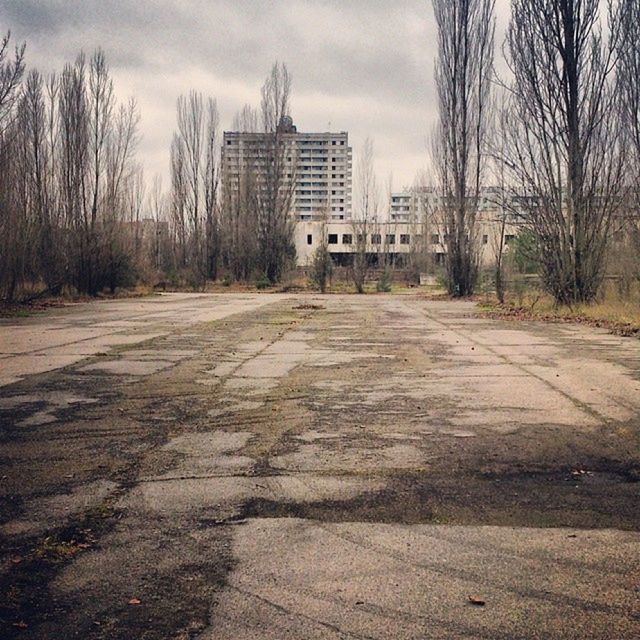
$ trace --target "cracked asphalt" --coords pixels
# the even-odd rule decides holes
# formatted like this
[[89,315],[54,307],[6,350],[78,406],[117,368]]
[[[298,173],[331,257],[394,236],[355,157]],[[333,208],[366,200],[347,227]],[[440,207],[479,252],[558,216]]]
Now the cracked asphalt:
[[149,298],[73,305],[28,318],[0,320],[0,638],[181,639],[496,638],[621,639],[640,638],[640,341],[577,325],[498,321],[477,316],[473,303],[424,300],[418,295],[165,294]]

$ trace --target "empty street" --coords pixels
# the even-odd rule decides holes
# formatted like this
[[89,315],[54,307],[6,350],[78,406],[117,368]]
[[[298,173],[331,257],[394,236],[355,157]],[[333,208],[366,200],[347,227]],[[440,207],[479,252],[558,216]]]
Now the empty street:
[[629,639],[640,637],[640,341],[577,325],[497,321],[480,316],[474,303],[432,300],[416,295],[167,294],[144,298],[71,305],[29,317],[0,320],[0,635],[4,638],[187,639],[217,640],[486,638]]

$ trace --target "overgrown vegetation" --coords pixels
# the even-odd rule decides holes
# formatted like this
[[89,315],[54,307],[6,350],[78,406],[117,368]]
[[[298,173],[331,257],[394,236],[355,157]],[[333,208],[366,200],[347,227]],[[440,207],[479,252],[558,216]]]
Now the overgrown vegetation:
[[99,49],[88,58],[82,52],[58,74],[43,76],[35,68],[26,73],[25,44],[12,49],[9,33],[0,41],[0,300],[24,302],[42,295],[58,295],[64,292],[94,296],[103,291],[132,287],[139,283],[203,290],[207,282],[225,274],[244,281],[266,274],[270,284],[278,282],[295,259],[291,202],[294,181],[288,177],[292,169],[285,160],[288,148],[278,125],[288,111],[291,80],[285,65],[275,65],[263,87],[260,117],[247,106],[239,118],[245,128],[252,119],[263,134],[260,189],[254,167],[245,167],[240,199],[220,194],[220,146],[216,101],[195,91],[177,99],[177,127],[170,149],[171,186],[165,194],[158,176],[147,191],[137,157],[139,113],[134,99],[119,103],[104,53]]
[[630,288],[621,278],[606,279],[600,288],[595,300],[589,303],[565,304],[558,303],[553,296],[544,290],[539,280],[516,275],[509,281],[505,302],[501,305],[489,291],[481,298],[480,307],[483,313],[499,318],[519,320],[531,319],[555,322],[576,322],[609,329],[614,333],[627,336],[640,336],[640,282],[636,281]]

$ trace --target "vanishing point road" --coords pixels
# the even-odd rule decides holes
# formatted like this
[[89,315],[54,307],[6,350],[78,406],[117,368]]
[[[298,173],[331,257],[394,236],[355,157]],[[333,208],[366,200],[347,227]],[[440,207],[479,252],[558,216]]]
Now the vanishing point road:
[[0,638],[261,640],[482,638],[489,639],[632,639],[640,635],[640,341],[581,326],[496,321],[480,317],[472,303],[428,301],[416,295],[327,296],[252,294],[170,294],[141,299],[71,305],[28,318],[0,320]]

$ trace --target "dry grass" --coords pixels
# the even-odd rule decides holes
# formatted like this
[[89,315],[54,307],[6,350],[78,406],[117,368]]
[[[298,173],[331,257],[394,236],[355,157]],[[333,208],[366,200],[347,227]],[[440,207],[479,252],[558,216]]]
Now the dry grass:
[[552,322],[571,322],[588,324],[592,326],[607,328],[615,334],[640,337],[640,285],[636,285],[623,293],[615,283],[606,283],[595,302],[571,306],[557,305],[550,295],[534,289],[508,294],[504,305],[499,305],[494,295],[486,295],[480,302],[480,307],[485,315],[516,320],[528,320],[533,319]]

